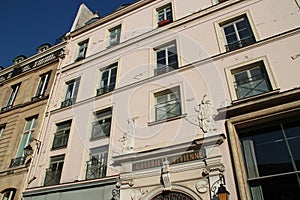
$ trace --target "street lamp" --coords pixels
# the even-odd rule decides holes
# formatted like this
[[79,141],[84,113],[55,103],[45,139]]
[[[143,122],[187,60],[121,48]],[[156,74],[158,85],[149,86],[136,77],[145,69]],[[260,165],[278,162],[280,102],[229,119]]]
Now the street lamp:
[[32,155],[33,151],[33,149],[30,145],[30,144],[24,148],[24,154],[26,157]]
[[[223,174],[221,174],[220,173],[219,178],[213,185],[212,183],[211,191],[215,194],[212,196],[212,200],[229,200],[229,196],[230,194],[227,190],[225,186],[226,185],[225,180],[225,178]],[[219,185],[218,187],[215,185]]]
[[227,190],[225,186],[221,183],[216,194],[218,195],[219,200],[229,200],[229,196],[230,194]]
[[[33,149],[29,143],[24,149],[24,154],[26,157],[32,155],[33,153]],[[34,138],[31,138],[30,141],[35,141],[36,143],[37,151],[38,153],[41,145],[41,141],[38,140]]]

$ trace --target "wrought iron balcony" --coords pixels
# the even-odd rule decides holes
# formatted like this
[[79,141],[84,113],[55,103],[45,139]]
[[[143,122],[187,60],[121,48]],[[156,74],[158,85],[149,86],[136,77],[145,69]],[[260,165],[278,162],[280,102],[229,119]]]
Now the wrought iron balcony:
[[[89,161],[87,161],[87,165],[86,178],[87,180],[92,179],[101,178],[106,176],[107,165],[106,160],[107,162],[107,153],[103,154],[101,154],[101,155],[103,159],[97,160],[98,159],[92,159]],[[102,162],[100,161],[102,160]]]
[[181,115],[181,105],[180,101],[176,101],[172,100],[172,101],[165,102],[158,104],[155,105],[155,109],[156,121],[164,120],[170,118],[175,117]]
[[31,101],[35,101],[44,97],[44,94],[39,94],[31,98]]
[[62,170],[55,170],[51,168],[47,168],[49,169],[46,169],[46,175],[45,177],[44,186],[47,186],[56,185],[60,183],[61,173],[62,175]]
[[74,104],[76,99],[74,98],[70,98],[72,99],[66,99],[65,101],[61,102],[61,108],[62,108],[73,105]]
[[63,131],[62,131],[55,133],[54,139],[52,147],[52,150],[63,148],[65,148],[67,146],[69,135],[69,130],[65,130]]
[[99,96],[109,92],[113,91],[115,87],[115,84],[113,84],[97,89],[97,96]]
[[177,65],[177,63],[174,63],[170,65],[160,66],[158,68],[154,69],[154,75],[156,76],[172,71],[178,68]]
[[226,51],[230,51],[235,50],[239,48],[247,46],[252,44],[255,43],[255,38],[252,36],[249,37],[238,41],[237,41],[233,43],[231,43],[227,45],[225,45]]
[[9,168],[17,167],[25,164],[26,156],[21,156],[23,157],[19,157],[12,159],[10,164]]
[[106,119],[106,122],[98,121],[94,122],[92,127],[92,131],[91,140],[95,140],[99,138],[105,137],[109,137],[110,133],[111,121],[111,119]]

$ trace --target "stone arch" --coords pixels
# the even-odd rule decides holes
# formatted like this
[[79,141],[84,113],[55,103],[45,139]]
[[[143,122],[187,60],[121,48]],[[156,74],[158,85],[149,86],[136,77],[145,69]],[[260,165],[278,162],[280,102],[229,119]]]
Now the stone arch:
[[[186,196],[192,200],[202,200],[200,196],[194,191],[187,187],[180,185],[172,185],[172,190],[170,192],[182,194],[184,196]],[[157,187],[151,191],[143,197],[143,200],[151,200],[153,199],[164,192],[163,188],[164,187],[161,186]]]

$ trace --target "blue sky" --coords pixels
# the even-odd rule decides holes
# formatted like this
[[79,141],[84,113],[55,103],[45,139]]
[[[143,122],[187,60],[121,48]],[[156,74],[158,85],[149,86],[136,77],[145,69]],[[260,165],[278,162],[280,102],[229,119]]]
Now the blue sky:
[[81,3],[85,3],[89,9],[95,12],[97,10],[101,17],[109,14],[123,4],[136,2],[138,0],[26,0],[1,0],[0,5],[0,66],[7,67],[13,64],[12,60],[19,55],[23,54],[28,58],[36,53],[36,48],[45,43],[55,44],[55,40],[70,30],[73,21],[77,13],[79,7]]

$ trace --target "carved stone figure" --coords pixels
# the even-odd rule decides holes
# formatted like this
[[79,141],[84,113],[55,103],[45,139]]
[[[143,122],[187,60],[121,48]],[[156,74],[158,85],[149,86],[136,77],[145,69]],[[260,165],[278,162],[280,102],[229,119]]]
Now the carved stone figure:
[[161,171],[161,181],[164,187],[164,191],[170,191],[172,186],[171,185],[170,173],[169,168],[169,162],[166,158],[163,162],[163,163]]
[[126,132],[124,132],[124,134],[122,138],[121,139],[123,146],[123,152],[127,152],[133,149],[134,143],[134,128],[135,118],[131,118],[127,120],[128,127]]
[[198,115],[199,121],[199,125],[201,129],[202,129],[204,133],[207,133],[216,131],[216,127],[214,119],[213,108],[211,101],[206,99],[206,95],[205,94],[202,100],[200,105],[199,103],[199,105],[197,110],[199,113],[199,117]]

